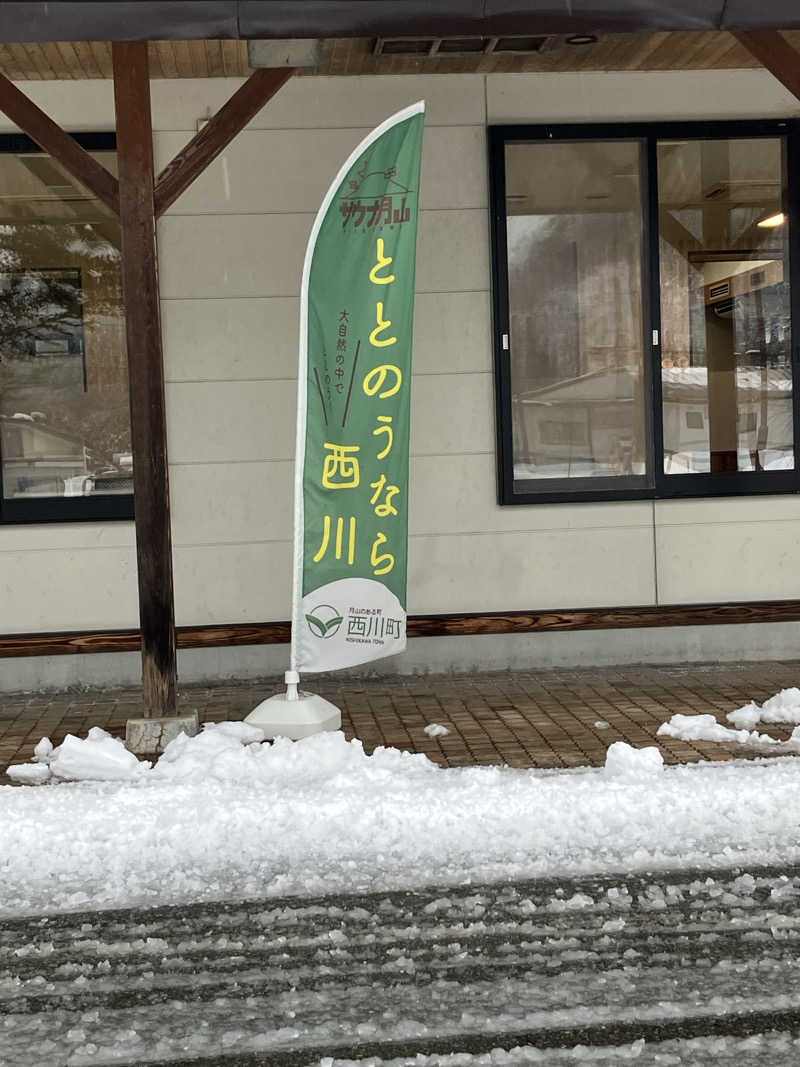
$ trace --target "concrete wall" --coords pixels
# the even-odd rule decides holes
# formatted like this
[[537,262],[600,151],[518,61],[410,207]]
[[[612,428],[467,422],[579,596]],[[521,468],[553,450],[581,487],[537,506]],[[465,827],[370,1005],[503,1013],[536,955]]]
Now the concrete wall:
[[[730,72],[328,78],[292,80],[163,218],[159,231],[174,529],[176,606],[179,625],[287,619],[290,609],[291,496],[300,268],[313,215],[334,172],[363,134],[394,110],[424,96],[427,102],[418,264],[412,421],[410,613],[535,609],[800,597],[800,498],[791,496],[745,499],[540,505],[500,508],[496,502],[486,138],[486,123],[791,116],[800,104],[764,71]],[[135,561],[131,523],[0,528],[0,633],[133,626],[137,621]],[[153,82],[156,163],[162,167],[236,87],[235,79]],[[111,84],[42,82],[22,86],[59,121],[71,129],[113,129]],[[585,641],[571,636],[577,656],[586,660]]]

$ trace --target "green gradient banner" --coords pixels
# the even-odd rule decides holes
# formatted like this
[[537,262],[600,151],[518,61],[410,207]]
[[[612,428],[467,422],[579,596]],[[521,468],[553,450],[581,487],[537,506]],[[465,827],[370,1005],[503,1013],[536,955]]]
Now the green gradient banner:
[[337,175],[315,220],[306,253],[302,288],[295,510],[295,548],[292,643],[292,670],[315,672],[343,668],[401,652],[406,644],[406,609],[410,390],[416,247],[424,105],[422,101],[394,115],[359,144]]

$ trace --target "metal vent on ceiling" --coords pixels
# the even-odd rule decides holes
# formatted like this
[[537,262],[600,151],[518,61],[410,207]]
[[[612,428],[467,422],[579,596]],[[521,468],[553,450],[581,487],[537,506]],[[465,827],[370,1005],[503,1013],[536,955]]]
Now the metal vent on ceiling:
[[494,53],[513,54],[532,54],[540,52],[553,40],[549,35],[539,36],[422,38],[396,37],[376,38],[373,48],[373,54],[378,55],[432,56],[443,55],[485,55]]
[[726,281],[709,286],[709,299],[714,300],[729,296],[730,292],[730,283],[726,279]]

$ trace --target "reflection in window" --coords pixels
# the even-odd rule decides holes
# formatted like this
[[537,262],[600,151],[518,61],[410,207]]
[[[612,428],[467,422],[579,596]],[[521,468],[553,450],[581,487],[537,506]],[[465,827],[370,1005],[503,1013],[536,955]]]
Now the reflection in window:
[[646,458],[643,377],[641,148],[639,142],[585,142],[506,144],[506,202],[510,316],[511,375],[515,490],[545,491],[577,487],[582,479],[615,478],[637,484],[646,473]]
[[658,146],[664,468],[666,474],[775,470],[794,467],[787,223],[784,211],[785,168],[782,138],[660,142]]
[[[121,287],[119,227],[106,208],[78,185],[50,157],[34,152],[0,154],[0,456],[4,499],[132,493],[132,473],[124,315]],[[115,171],[114,152],[95,153],[108,170]]]

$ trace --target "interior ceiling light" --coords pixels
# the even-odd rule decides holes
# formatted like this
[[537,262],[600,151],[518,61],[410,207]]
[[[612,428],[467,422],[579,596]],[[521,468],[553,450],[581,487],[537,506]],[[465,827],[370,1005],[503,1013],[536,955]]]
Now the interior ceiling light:
[[761,228],[776,228],[784,224],[786,220],[784,212],[778,212],[759,221],[757,225]]
[[574,46],[584,46],[594,44],[599,40],[596,34],[573,34],[565,38],[565,43]]

